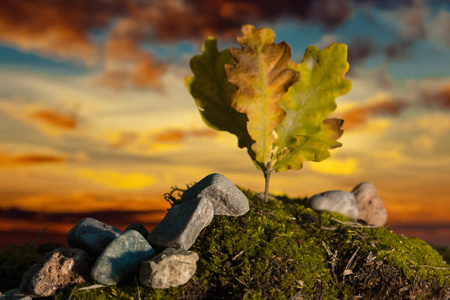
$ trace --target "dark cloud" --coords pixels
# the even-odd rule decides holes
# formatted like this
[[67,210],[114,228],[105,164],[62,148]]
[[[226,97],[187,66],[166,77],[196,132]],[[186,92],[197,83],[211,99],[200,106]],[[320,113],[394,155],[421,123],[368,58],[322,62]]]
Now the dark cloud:
[[[0,240],[0,247],[12,244],[20,244],[33,241],[36,237],[40,236],[38,243],[51,242],[57,242],[63,245],[67,245],[67,232],[78,222],[84,218],[89,217],[111,225],[123,230],[132,223],[140,223],[149,230],[155,227],[166,213],[165,209],[131,211],[127,210],[108,210],[87,212],[73,213],[68,212],[62,213],[57,213],[37,212],[12,208],[10,209],[0,209],[0,234],[3,237]],[[8,230],[1,230],[4,227],[8,228]]]
[[94,1],[84,0],[67,2],[65,1],[31,0],[18,1],[14,0],[2,0],[0,14],[0,41],[20,48],[27,51],[33,51],[50,55],[56,55],[62,58],[76,58],[89,63],[94,63],[98,58],[98,50],[88,36],[88,31],[94,29],[102,29],[109,25],[115,15],[119,14],[123,8],[123,1]]
[[[371,56],[376,50],[376,48],[372,41],[367,37],[360,36],[356,38],[355,38],[352,43],[348,45],[348,61],[350,65],[351,66],[355,64],[357,64],[363,61],[367,58]],[[350,71],[352,71],[352,68],[350,68]]]
[[[381,1],[333,0],[280,0],[276,1],[224,0],[211,1],[197,0],[138,1],[124,0],[115,1],[99,0],[61,1],[39,0],[3,0],[0,12],[0,41],[27,51],[32,51],[51,56],[57,55],[62,58],[76,58],[90,64],[99,64],[102,75],[97,80],[97,84],[118,90],[127,87],[161,89],[161,78],[168,70],[167,62],[158,62],[148,49],[147,45],[161,42],[168,43],[184,40],[193,40],[199,43],[210,35],[223,39],[233,40],[239,35],[242,24],[266,24],[274,23],[283,18],[288,18],[302,22],[312,22],[330,30],[342,24],[353,16],[354,11],[364,5],[377,5],[383,9],[392,11],[400,23],[402,29],[392,43],[376,48],[370,41],[370,37],[355,37],[355,41],[349,46],[349,59],[351,63],[357,63],[377,52],[382,52],[390,59],[405,57],[409,48],[417,41],[430,35],[436,36],[446,36],[447,30],[437,32],[436,26],[440,24],[447,28],[450,24],[448,13],[440,15],[437,25],[428,26],[430,12],[426,5],[420,1],[407,5],[401,1],[389,6],[383,6]],[[93,30],[105,35],[105,45],[102,39],[96,39],[92,36]]]

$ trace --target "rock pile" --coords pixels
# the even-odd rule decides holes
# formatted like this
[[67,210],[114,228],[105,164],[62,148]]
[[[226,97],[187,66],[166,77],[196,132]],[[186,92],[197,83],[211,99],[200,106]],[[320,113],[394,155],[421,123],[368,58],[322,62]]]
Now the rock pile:
[[[27,295],[46,297],[54,296],[63,289],[78,283],[94,282],[106,285],[113,285],[131,275],[138,275],[141,284],[154,288],[165,288],[174,287],[187,283],[196,271],[196,264],[199,258],[198,254],[188,250],[193,244],[202,230],[209,225],[215,215],[240,216],[248,212],[249,204],[247,197],[229,180],[221,174],[210,174],[182,194],[180,203],[172,206],[162,221],[150,232],[141,224],[132,224],[123,231],[91,218],[86,218],[77,223],[68,233],[68,243],[71,248],[60,248],[47,253],[40,262],[34,265],[23,275],[19,289],[13,289],[0,296],[0,300],[15,299],[32,299]],[[362,219],[371,224],[383,226],[387,218],[386,210],[377,194],[374,185],[368,182],[363,182],[354,188],[352,192],[340,191],[330,191],[315,195],[308,199],[307,204],[312,209],[320,211],[324,210],[338,212],[352,219]]]
[[[221,174],[211,174],[206,177],[183,193],[181,203],[171,207],[162,221],[149,233],[145,227],[140,224],[132,224],[123,232],[118,229],[91,218],[86,218],[77,223],[68,233],[68,243],[71,248],[60,248],[46,254],[40,262],[34,265],[23,275],[20,288],[9,291],[0,297],[0,299],[29,299],[28,295],[48,297],[56,295],[61,289],[75,284],[93,281],[105,285],[112,285],[131,275],[139,273],[139,278],[142,284],[154,288],[166,288],[178,286],[187,283],[196,271],[196,263],[199,258],[198,254],[188,250],[196,240],[199,234],[212,220],[214,215],[240,216],[249,211],[248,199],[231,181]],[[93,266],[89,263],[90,259],[96,260]]]
[[329,191],[314,195],[307,200],[307,205],[314,210],[319,211],[328,211],[337,212],[355,220],[357,219],[362,220],[369,224],[379,226],[385,226],[387,219],[387,211],[377,193],[374,185],[369,182],[362,182],[355,187],[351,192],[343,191]]

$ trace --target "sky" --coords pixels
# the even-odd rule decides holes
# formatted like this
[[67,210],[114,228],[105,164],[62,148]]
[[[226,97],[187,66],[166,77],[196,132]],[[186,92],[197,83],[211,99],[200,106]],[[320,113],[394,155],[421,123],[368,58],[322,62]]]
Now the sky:
[[191,58],[201,53],[201,44],[210,36],[216,37],[220,49],[239,46],[236,40],[243,24],[254,24],[257,28],[268,27],[276,32],[276,43],[285,41],[291,45],[293,61],[300,62],[307,46],[315,45],[322,50],[334,42],[347,44],[350,69],[346,76],[352,83],[352,91],[336,100],[338,107],[333,116],[344,119],[344,134],[339,140],[344,146],[331,150],[331,157],[321,163],[305,162],[303,170],[273,173],[269,192],[294,197],[306,197],[329,190],[351,190],[362,181],[372,181],[388,211],[388,224],[394,232],[419,237],[438,245],[450,245],[450,175],[450,19],[450,4],[446,1],[404,1],[308,0],[247,1],[229,0],[207,1],[194,0],[134,1],[82,0],[78,1],[20,0],[3,0],[0,9],[0,234],[4,243],[26,241],[45,229],[45,237],[61,239],[80,218],[93,215],[122,229],[132,222],[141,222],[151,227],[161,219],[169,206],[163,196],[175,186],[182,188],[212,173],[221,173],[239,186],[258,191],[264,190],[264,176],[254,166],[246,151],[238,148],[236,136],[211,129],[203,123],[194,101],[184,85],[184,77],[193,75],[188,65]]

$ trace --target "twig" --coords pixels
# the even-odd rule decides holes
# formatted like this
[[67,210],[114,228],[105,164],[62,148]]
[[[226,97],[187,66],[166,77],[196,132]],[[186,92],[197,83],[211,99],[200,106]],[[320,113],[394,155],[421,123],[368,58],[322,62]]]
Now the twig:
[[320,228],[324,230],[333,231],[337,230],[337,227],[329,227],[321,226]]
[[138,282],[136,276],[134,278],[137,290],[138,295],[138,299],[141,300],[140,292]]
[[331,269],[333,277],[337,286],[339,286],[339,285],[336,274],[335,273],[335,262],[337,259],[337,257],[338,253],[336,249],[334,253],[331,252],[331,251],[327,245],[326,245],[324,241],[322,241],[322,243],[328,254],[331,260]]
[[72,290],[68,298],[68,300],[71,300],[72,297],[77,290],[78,290],[76,286],[72,289]]
[[380,226],[372,225],[362,225],[358,223],[354,222],[345,222],[338,220],[334,218],[332,218],[330,219],[341,224],[355,228],[380,228]]
[[236,280],[247,288],[249,288],[249,287],[245,282],[238,278],[239,277],[234,276],[234,277]]
[[420,267],[431,268],[435,269],[450,270],[450,267],[438,267],[426,265],[417,265]]
[[244,253],[244,250],[241,251],[232,258],[233,262],[235,260]]
[[88,290],[93,289],[106,287],[106,285],[96,284],[93,285],[81,288],[78,289],[80,290]]
[[48,225],[46,225],[40,233],[32,240],[30,244],[33,245],[35,245],[38,240],[42,238],[43,234],[44,235],[48,228]]
[[352,272],[351,268],[350,270],[349,268],[353,262],[354,258],[355,260],[356,255],[360,249],[359,245],[358,247],[348,262],[345,268],[343,273],[343,277],[347,276],[345,275],[350,275]]

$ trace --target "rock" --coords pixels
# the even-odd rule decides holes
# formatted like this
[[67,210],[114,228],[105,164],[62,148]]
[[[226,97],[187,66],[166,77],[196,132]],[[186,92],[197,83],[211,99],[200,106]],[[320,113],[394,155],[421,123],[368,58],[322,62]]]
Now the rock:
[[201,230],[207,226],[212,220],[214,213],[214,209],[212,203],[206,198],[200,198],[172,206],[164,218],[151,232],[147,239],[152,246],[156,248],[156,250],[161,251],[169,247],[188,250],[196,240]]
[[33,299],[29,296],[21,293],[19,288],[15,288],[7,291],[2,295],[0,292],[0,300],[31,300]]
[[314,210],[319,211],[330,211],[340,213],[350,218],[355,220],[358,216],[358,209],[356,200],[353,194],[349,192],[343,191],[327,191],[313,196],[307,200],[307,205]]
[[122,234],[122,231],[116,228],[94,219],[90,218],[84,218],[79,222],[69,231],[68,236],[68,243],[71,247],[75,248],[79,248],[84,250],[88,252],[91,256],[95,258],[99,256],[110,242]]
[[353,189],[352,192],[355,197],[359,211],[358,219],[363,220],[369,224],[380,226],[384,226],[387,221],[387,211],[378,195],[377,195],[375,186],[369,182],[362,182]]
[[130,225],[125,229],[125,232],[129,230],[135,230],[139,232],[144,238],[148,237],[149,233],[147,229],[141,224],[135,223],[134,223]]
[[20,291],[25,294],[35,295],[44,297],[53,296],[65,287],[80,283],[84,283],[90,280],[89,273],[90,269],[88,253],[81,249],[69,248],[59,248],[45,254],[41,261],[31,267],[22,277],[20,285]]
[[166,288],[175,287],[187,283],[194,274],[196,270],[196,263],[200,257],[196,253],[181,249],[168,248],[149,260],[141,262],[140,280],[143,285],[154,288]]
[[121,279],[138,271],[142,261],[147,259],[156,254],[154,250],[143,236],[138,232],[134,230],[128,230],[110,243],[105,249],[99,257],[92,268],[91,275],[92,279],[97,282],[106,285],[110,285],[117,284]]
[[249,208],[248,199],[229,179],[222,175],[217,173],[214,173],[207,176],[183,193],[181,197],[182,202],[188,201],[202,197],[206,197],[213,204],[214,210],[214,214],[217,215],[240,216],[248,212]]

